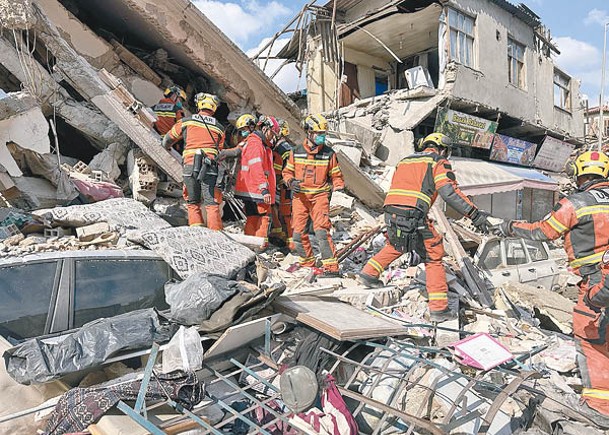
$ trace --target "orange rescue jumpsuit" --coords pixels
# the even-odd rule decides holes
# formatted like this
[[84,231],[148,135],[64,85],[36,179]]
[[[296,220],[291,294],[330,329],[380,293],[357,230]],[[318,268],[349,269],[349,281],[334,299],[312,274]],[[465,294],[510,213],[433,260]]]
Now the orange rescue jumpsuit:
[[[267,145],[260,131],[255,131],[247,137],[246,142],[242,148],[240,162],[238,169],[234,193],[235,197],[243,199],[247,218],[244,233],[248,235],[263,237],[268,240],[268,235],[270,227],[272,206],[275,202],[275,175],[273,169],[273,159],[271,146]],[[265,194],[271,194],[271,204],[265,204],[263,198]]]
[[578,363],[583,382],[583,398],[590,407],[609,416],[609,346],[606,337],[609,321],[606,311],[609,305],[609,180],[601,179],[587,182],[574,193],[558,202],[548,217],[535,223],[515,222],[511,223],[511,235],[534,240],[554,240],[564,235],[565,240],[564,245],[570,265],[575,273],[583,278],[579,285],[580,289],[578,301],[573,310],[573,324],[578,353]]
[[[183,155],[184,198],[187,202],[188,218],[189,226],[203,226],[204,222],[201,207],[201,201],[205,207],[207,227],[216,230],[221,230],[223,226],[220,214],[221,192],[216,188],[217,174],[216,156],[223,147],[225,137],[222,125],[213,116],[213,112],[206,110],[202,110],[198,114],[179,120],[168,133],[171,140],[177,141],[183,138],[185,143]],[[193,174],[193,165],[196,154],[204,154],[212,163],[208,168],[205,177],[200,182],[197,178],[197,174]]]
[[339,268],[336,256],[336,250],[330,234],[331,224],[329,217],[329,209],[330,195],[333,190],[344,189],[344,179],[335,152],[326,145],[311,148],[306,138],[303,144],[294,148],[289,155],[288,160],[282,173],[284,182],[289,186],[294,179],[300,182],[300,192],[293,193],[292,204],[292,225],[294,250],[300,257],[300,266],[311,267],[315,265],[315,259],[307,230],[309,217],[312,219],[316,238],[319,244],[323,268],[329,272],[338,272]]
[[292,211],[292,193],[288,186],[283,182],[282,172],[287,163],[292,146],[284,137],[275,147],[273,151],[274,168],[276,176],[277,193],[276,194],[276,204],[273,210],[273,223],[271,232],[272,236],[284,241],[290,247],[292,240],[292,227],[291,223]]
[[174,126],[177,121],[181,120],[184,116],[184,112],[179,105],[170,98],[163,98],[154,106],[152,108],[158,119],[154,124],[154,128],[162,137]]
[[[389,226],[390,221],[400,215],[418,211],[425,226],[420,230],[425,250],[426,287],[428,295],[430,312],[441,312],[448,309],[448,288],[442,259],[445,254],[442,237],[434,228],[431,220],[426,217],[438,194],[457,211],[468,216],[478,209],[459,189],[450,163],[438,153],[437,149],[430,147],[421,152],[407,157],[398,163],[385,202],[385,219]],[[386,246],[368,261],[361,273],[377,279],[390,264],[404,253],[396,249],[388,240]]]

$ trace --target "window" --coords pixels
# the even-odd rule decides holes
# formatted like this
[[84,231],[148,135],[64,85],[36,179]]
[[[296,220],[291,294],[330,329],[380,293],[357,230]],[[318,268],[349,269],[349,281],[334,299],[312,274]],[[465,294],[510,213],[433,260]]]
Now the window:
[[516,42],[510,38],[508,38],[508,67],[509,83],[522,89],[525,89],[525,46]]
[[540,261],[548,260],[548,256],[546,251],[543,246],[542,242],[538,241],[525,240],[525,244],[529,253],[530,258],[533,262]]
[[0,332],[3,336],[18,339],[23,339],[43,335],[44,333],[52,295],[56,280],[57,266],[57,261],[46,262],[15,266],[8,266],[0,269],[0,320]]
[[485,269],[490,271],[496,269],[500,267],[502,263],[501,256],[501,249],[499,240],[493,240],[488,242],[487,242],[480,257],[480,264],[484,266]]
[[474,67],[474,18],[457,11],[449,8],[448,12],[449,22],[450,46],[450,59],[470,67]]
[[110,317],[136,310],[154,307],[162,310],[168,308],[164,299],[164,285],[171,277],[170,269],[164,261],[156,260],[96,260],[88,259],[76,261],[75,270],[74,301],[74,328],[79,327],[90,321],[104,317]]
[[557,70],[554,70],[554,105],[557,107],[566,111],[571,111],[570,85],[570,77],[564,74]]
[[524,247],[520,239],[509,239],[505,241],[506,251],[506,261],[508,266],[512,266],[517,265],[526,264],[528,261]]

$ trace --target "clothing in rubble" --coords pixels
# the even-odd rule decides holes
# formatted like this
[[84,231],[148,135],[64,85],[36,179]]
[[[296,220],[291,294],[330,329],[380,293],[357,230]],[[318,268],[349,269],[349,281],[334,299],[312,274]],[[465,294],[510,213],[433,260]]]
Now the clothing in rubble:
[[388,227],[388,240],[384,248],[367,262],[361,274],[371,279],[378,278],[389,265],[403,254],[413,250],[425,259],[426,285],[429,301],[429,310],[432,315],[448,311],[448,289],[442,259],[445,254],[442,237],[435,229],[431,220],[427,218],[428,211],[435,201],[439,193],[450,206],[463,215],[471,216],[478,212],[477,208],[459,189],[449,161],[441,155],[437,147],[429,146],[422,152],[413,154],[401,160],[398,164],[385,200],[385,221]]
[[187,203],[189,226],[200,226],[204,225],[201,203],[205,206],[207,228],[218,230],[222,230],[222,223],[219,206],[221,202],[221,193],[216,187],[218,172],[216,157],[223,147],[225,136],[223,127],[213,115],[214,111],[205,109],[190,117],[182,119],[176,123],[165,137],[163,142],[166,148],[171,142],[183,138],[185,142],[183,157],[184,198]]
[[[242,149],[240,165],[238,169],[234,195],[238,198],[243,199],[245,207],[245,213],[247,217],[244,232],[246,234],[265,238],[267,242],[270,228],[272,207],[275,202],[276,181],[273,170],[273,159],[271,138],[266,135],[267,128],[275,128],[260,124],[260,128],[248,136],[245,144]],[[277,121],[271,117],[265,117],[264,123],[268,122],[278,129]]]
[[282,138],[277,144],[273,151],[274,167],[276,178],[276,191],[275,206],[273,209],[273,220],[272,224],[271,237],[277,239],[290,246],[292,241],[292,224],[291,220],[292,214],[292,193],[288,186],[283,181],[282,171],[287,164],[292,145],[287,139]]
[[[126,382],[114,381],[114,386],[91,388],[74,388],[65,393],[59,400],[46,426],[45,434],[49,435],[82,432],[91,424],[96,422],[115,405],[120,401],[133,401],[137,399],[141,384],[141,380]],[[204,398],[204,385],[199,382],[195,374],[176,371],[168,374],[160,374],[151,379],[146,391],[145,397],[146,401],[157,401],[167,399],[166,394],[181,405],[190,410]]]
[[174,98],[169,97],[165,97],[151,108],[157,117],[157,121],[152,125],[156,132],[163,136],[168,133],[177,121],[181,120],[184,116],[184,112],[181,103]]
[[[295,147],[290,153],[282,173],[285,184],[292,187],[292,237],[294,250],[300,257],[300,266],[311,267],[315,265],[315,259],[307,229],[309,218],[312,218],[315,235],[318,241],[324,270],[331,272],[338,272],[339,268],[334,244],[331,237],[331,223],[329,217],[330,196],[332,191],[344,189],[344,179],[335,152],[326,145],[314,145],[306,138],[302,144]],[[293,191],[296,185],[298,192]]]
[[521,237],[534,240],[554,240],[564,236],[565,241],[564,245],[570,265],[574,272],[583,278],[579,285],[579,294],[578,301],[573,310],[573,326],[578,352],[578,363],[583,383],[582,397],[590,407],[609,416],[609,344],[606,339],[609,322],[606,312],[609,302],[609,179],[596,179],[582,184],[576,192],[558,202],[551,213],[544,219],[535,223],[511,222],[510,236]]

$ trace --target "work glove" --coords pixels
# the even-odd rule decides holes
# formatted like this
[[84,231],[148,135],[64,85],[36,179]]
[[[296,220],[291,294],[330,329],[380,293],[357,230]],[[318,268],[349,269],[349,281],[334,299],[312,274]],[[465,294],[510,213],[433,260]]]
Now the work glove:
[[295,179],[292,179],[290,183],[290,190],[294,193],[300,193],[301,191],[300,181]]
[[484,233],[488,233],[493,224],[488,220],[492,216],[488,212],[481,210],[477,209],[469,216],[473,224],[476,228]]
[[593,305],[590,299],[590,296],[589,291],[584,294],[583,301],[584,303],[589,309],[598,314],[602,312],[602,309]]
[[271,202],[272,198],[270,193],[267,189],[263,189],[261,192],[262,196],[263,196],[263,200],[265,204],[271,204]]
[[502,237],[510,237],[513,235],[512,231],[512,227],[513,221],[511,220],[502,220],[499,224],[493,225],[492,230],[493,234]]

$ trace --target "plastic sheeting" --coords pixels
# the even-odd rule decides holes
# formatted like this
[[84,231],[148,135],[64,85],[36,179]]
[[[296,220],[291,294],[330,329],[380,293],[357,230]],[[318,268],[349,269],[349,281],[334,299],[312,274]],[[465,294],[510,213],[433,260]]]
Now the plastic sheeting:
[[170,281],[165,286],[165,297],[166,301],[170,307],[170,317],[180,323],[187,325],[196,325],[205,320],[208,320],[212,314],[222,303],[233,295],[238,291],[238,283],[218,276],[209,276],[205,273],[198,272],[192,275],[184,281],[180,282]]
[[176,325],[162,325],[154,308],[132,312],[106,319],[102,319],[86,324],[74,333],[61,337],[61,342],[47,343],[37,338],[31,339],[9,349],[3,355],[7,371],[12,378],[22,384],[43,383],[73,372],[97,366],[121,351],[149,348],[155,342],[160,343],[168,341],[176,331]]

